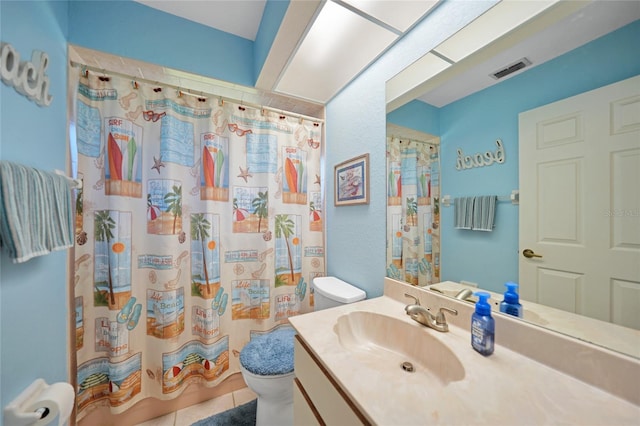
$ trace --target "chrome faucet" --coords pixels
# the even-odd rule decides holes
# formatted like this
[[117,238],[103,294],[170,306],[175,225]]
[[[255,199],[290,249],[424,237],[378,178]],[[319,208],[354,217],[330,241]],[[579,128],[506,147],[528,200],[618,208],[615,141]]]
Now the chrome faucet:
[[473,300],[468,299],[473,295],[473,291],[467,288],[461,290],[455,295],[455,299],[465,301],[469,301],[473,302]]
[[420,305],[419,299],[416,297],[405,293],[404,296],[414,299],[414,304],[410,304],[405,307],[406,314],[410,316],[414,321],[434,329],[441,332],[448,332],[448,326],[444,312],[448,312],[454,315],[457,315],[457,310],[444,307],[440,307],[437,314],[435,316],[426,308]]

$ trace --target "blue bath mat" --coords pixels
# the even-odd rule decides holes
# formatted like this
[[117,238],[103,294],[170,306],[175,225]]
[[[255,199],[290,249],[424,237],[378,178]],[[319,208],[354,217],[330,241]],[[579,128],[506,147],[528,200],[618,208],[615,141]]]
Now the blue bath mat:
[[255,426],[256,422],[256,418],[257,400],[255,399],[250,402],[201,420],[193,424],[192,426]]

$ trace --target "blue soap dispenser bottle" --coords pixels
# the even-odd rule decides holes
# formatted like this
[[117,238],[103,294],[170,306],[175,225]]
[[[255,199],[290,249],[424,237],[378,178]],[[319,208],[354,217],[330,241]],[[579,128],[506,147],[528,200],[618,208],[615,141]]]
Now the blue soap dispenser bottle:
[[504,285],[507,287],[507,291],[504,294],[504,298],[500,305],[500,312],[506,313],[518,317],[523,317],[523,310],[522,306],[519,302],[519,296],[517,291],[518,287],[518,284],[514,282],[508,282]]
[[475,311],[472,316],[471,323],[471,344],[474,349],[481,354],[487,356],[492,354],[494,350],[494,342],[495,324],[494,320],[491,316],[491,305],[486,301],[490,298],[490,294],[485,292],[476,292],[475,294],[479,299],[475,306]]

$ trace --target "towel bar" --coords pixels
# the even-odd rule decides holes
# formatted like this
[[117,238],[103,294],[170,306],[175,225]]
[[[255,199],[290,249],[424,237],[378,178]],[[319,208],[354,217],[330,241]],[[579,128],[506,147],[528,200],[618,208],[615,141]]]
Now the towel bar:
[[[514,205],[519,205],[519,190],[513,190],[510,195],[500,196],[496,197],[498,201],[510,201]],[[441,205],[445,207],[451,207],[451,202],[455,199],[448,195],[444,195],[441,199]]]
[[73,188],[81,189],[82,187],[82,180],[72,178],[66,175],[66,173],[58,169],[55,169],[54,172],[59,175],[65,177],[71,181],[72,183]]

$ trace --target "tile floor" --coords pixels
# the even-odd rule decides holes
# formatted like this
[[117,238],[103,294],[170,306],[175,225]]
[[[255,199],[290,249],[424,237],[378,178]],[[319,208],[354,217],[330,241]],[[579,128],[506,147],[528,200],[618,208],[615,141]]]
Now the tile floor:
[[256,394],[248,388],[244,388],[221,396],[177,411],[148,421],[135,426],[189,426],[198,421],[216,414],[246,403],[256,398]]

